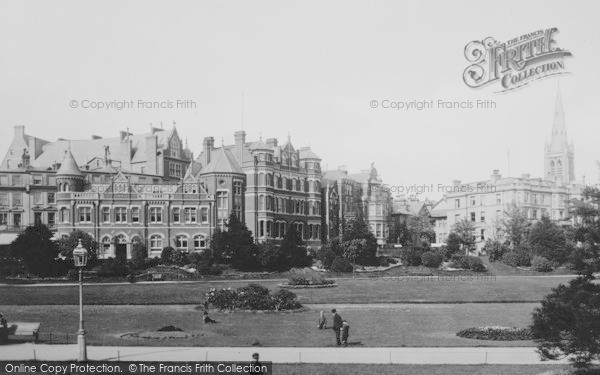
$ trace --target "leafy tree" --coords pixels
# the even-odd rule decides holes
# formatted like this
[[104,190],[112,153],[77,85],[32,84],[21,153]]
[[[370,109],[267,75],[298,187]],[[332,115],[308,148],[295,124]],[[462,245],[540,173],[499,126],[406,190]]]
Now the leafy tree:
[[88,264],[92,266],[97,263],[98,242],[94,240],[92,236],[87,233],[80,230],[75,230],[66,237],[59,239],[58,246],[60,254],[68,259],[72,259],[72,255],[73,251],[78,245],[79,239],[81,239],[82,245],[88,252]]
[[356,248],[357,243],[351,243],[348,241],[359,240],[364,240],[360,246],[360,256],[356,258],[356,262],[360,264],[372,264],[376,261],[377,241],[375,237],[368,227],[361,215],[358,215],[355,219],[348,221],[347,228],[342,239],[344,243],[340,244],[343,253],[345,249]]
[[160,259],[161,264],[169,265],[174,263],[173,262],[172,258],[175,251],[174,247],[169,246],[165,247],[164,247],[161,253],[161,261]]
[[424,239],[430,243],[435,241],[435,232],[431,223],[429,216],[420,214],[418,215],[410,216],[407,223],[407,229],[410,234],[412,241],[414,245],[420,244]]
[[566,237],[564,230],[550,219],[548,215],[543,215],[541,219],[532,226],[529,235],[529,242],[532,248],[534,254],[559,263],[560,264],[564,263],[568,258]]
[[230,259],[233,267],[240,270],[256,270],[259,266],[257,250],[251,232],[244,223],[243,224],[233,212],[229,217],[225,231],[217,230],[214,234],[210,245],[215,260],[219,262],[225,262]]
[[139,269],[143,269],[145,266],[145,261],[148,257],[148,251],[145,245],[141,243],[134,243],[132,246],[132,251],[131,253],[132,257],[131,261],[134,268]]
[[446,247],[445,258],[446,260],[450,259],[451,256],[460,252],[461,250],[461,240],[457,233],[456,233],[452,231],[448,234],[448,236],[446,240]]
[[526,241],[528,236],[530,224],[527,217],[527,212],[525,208],[519,206],[513,201],[504,212],[502,217],[498,222],[498,228],[500,232],[507,240],[510,246],[517,246]]
[[543,359],[555,360],[563,356],[571,356],[570,361],[578,368],[588,367],[592,361],[600,359],[600,285],[593,282],[593,275],[575,278],[566,286],[562,284],[552,290],[551,294],[547,295],[542,302],[542,306],[534,310],[531,331],[538,345],[537,350]]
[[340,239],[337,237],[331,239],[318,250],[316,255],[316,259],[322,262],[324,269],[330,269],[333,262],[336,256],[341,256],[343,253],[343,248],[342,250]]
[[55,243],[51,240],[53,233],[43,224],[38,226],[32,226],[28,227],[22,232],[18,236],[10,245],[11,253],[17,258],[21,259],[27,267],[28,271],[34,274],[42,276],[46,276],[52,273],[52,264],[58,253],[58,248]]
[[456,234],[465,253],[468,254],[475,244],[475,237],[474,235],[475,231],[475,227],[472,221],[464,218],[454,224],[451,232],[454,232]]
[[395,238],[393,238],[393,242],[400,244],[404,246],[411,244],[413,239],[412,240],[412,235],[406,223],[400,223],[396,228]]
[[303,241],[293,225],[289,225],[281,244],[281,251],[284,257],[283,261],[287,269],[294,267],[306,267],[312,265],[312,258],[307,253]]
[[570,205],[570,212],[575,218],[576,226],[572,233],[573,240],[581,242],[582,246],[574,250],[570,260],[578,270],[583,273],[589,273],[597,271],[600,266],[599,262],[600,256],[600,189],[595,187],[587,187],[582,191],[582,201],[573,200]]
[[259,244],[257,249],[258,255],[258,262],[263,269],[270,271],[284,271],[287,263],[284,258],[283,254],[280,247],[276,245],[273,241],[268,240],[263,243]]

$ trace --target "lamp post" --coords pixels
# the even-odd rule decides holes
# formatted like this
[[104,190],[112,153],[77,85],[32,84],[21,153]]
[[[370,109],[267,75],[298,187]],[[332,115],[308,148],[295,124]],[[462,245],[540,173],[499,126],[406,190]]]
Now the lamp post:
[[82,246],[81,239],[79,239],[78,245],[73,251],[74,264],[79,270],[79,314],[80,316],[79,329],[77,333],[78,353],[78,361],[87,361],[87,351],[86,347],[83,314],[83,295],[82,270],[87,265],[88,259],[88,251]]

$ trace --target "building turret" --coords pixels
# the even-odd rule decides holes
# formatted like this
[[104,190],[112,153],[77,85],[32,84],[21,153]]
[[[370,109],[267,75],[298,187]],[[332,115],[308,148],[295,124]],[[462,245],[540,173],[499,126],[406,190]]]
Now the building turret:
[[56,174],[56,179],[59,192],[78,191],[82,191],[83,189],[84,176],[80,170],[70,150],[66,150],[62,163]]

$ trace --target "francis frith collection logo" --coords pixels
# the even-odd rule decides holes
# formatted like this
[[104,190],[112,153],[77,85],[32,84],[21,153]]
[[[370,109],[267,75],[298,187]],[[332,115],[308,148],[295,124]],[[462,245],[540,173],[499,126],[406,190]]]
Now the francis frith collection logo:
[[571,52],[557,47],[557,43],[554,38],[558,31],[557,27],[544,30],[539,30],[514,38],[502,43],[491,37],[486,38],[480,41],[473,41],[466,45],[464,52],[466,59],[472,64],[464,70],[463,77],[465,84],[472,88],[479,88],[495,82],[499,83],[502,89],[497,92],[509,91],[527,85],[541,78],[569,73],[565,70],[565,57],[572,56]]

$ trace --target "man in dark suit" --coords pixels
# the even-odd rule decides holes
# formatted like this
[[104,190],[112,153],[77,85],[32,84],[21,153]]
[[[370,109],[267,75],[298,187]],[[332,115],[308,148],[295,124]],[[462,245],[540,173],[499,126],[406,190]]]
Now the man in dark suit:
[[335,333],[336,338],[336,342],[338,346],[341,346],[340,333],[340,329],[342,328],[343,322],[343,321],[340,315],[338,314],[337,313],[336,309],[332,309],[333,317],[333,327],[332,327]]

